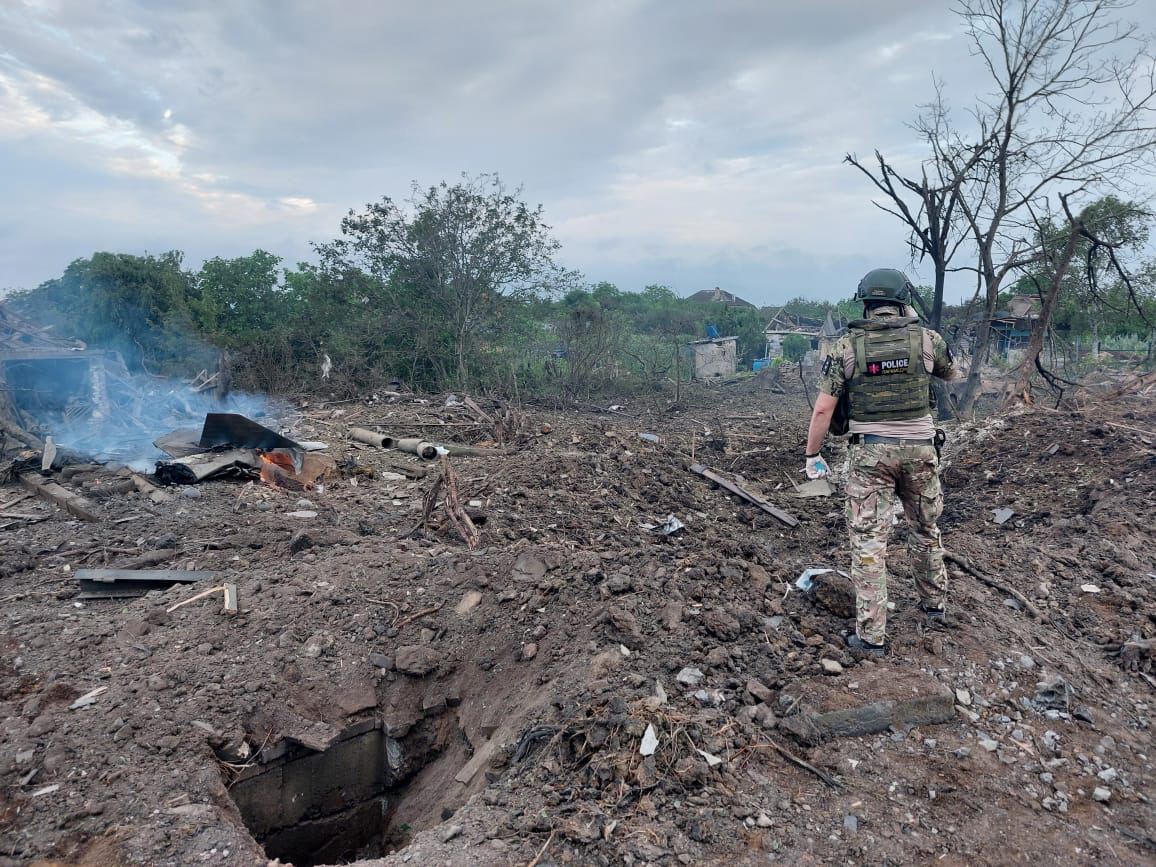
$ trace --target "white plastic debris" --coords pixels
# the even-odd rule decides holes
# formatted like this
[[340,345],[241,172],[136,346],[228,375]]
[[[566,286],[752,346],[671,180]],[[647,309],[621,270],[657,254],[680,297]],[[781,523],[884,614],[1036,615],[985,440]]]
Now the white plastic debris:
[[310,519],[317,517],[318,512],[311,510],[296,510],[286,513],[286,516],[294,518]]
[[109,689],[106,685],[96,688],[81,696],[69,705],[69,710],[77,710],[94,704],[97,698]]
[[658,745],[658,737],[652,724],[648,724],[641,741],[640,748],[640,754],[643,756],[650,756],[655,753]]
[[722,764],[723,760],[720,758],[701,749],[697,749],[697,752],[704,757],[709,767],[716,767]]
[[1086,593],[1096,594],[1102,592],[1100,587],[1094,584],[1089,583],[1081,585],[1081,590]]
[[803,572],[795,582],[795,586],[799,589],[805,592],[809,592],[813,586],[813,578],[820,575],[834,572],[845,577],[849,577],[844,571],[827,568],[809,568]]

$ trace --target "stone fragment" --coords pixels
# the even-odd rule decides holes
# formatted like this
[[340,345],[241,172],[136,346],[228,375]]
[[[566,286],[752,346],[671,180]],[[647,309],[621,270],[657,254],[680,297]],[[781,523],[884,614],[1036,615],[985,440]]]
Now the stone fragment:
[[304,643],[302,654],[308,658],[315,659],[321,657],[327,649],[333,645],[333,637],[327,633],[322,632],[313,635]]
[[766,703],[770,703],[772,696],[772,691],[768,688],[760,681],[752,678],[747,681],[745,689],[757,702]]
[[611,637],[628,648],[637,649],[643,645],[643,637],[636,617],[628,610],[619,606],[613,606],[607,612],[605,619],[611,628]]
[[393,669],[394,665],[394,661],[392,657],[377,651],[369,653],[368,660],[374,667],[388,671]]
[[442,843],[447,843],[462,833],[464,829],[461,825],[451,824],[441,829],[438,836]]
[[544,577],[548,569],[547,565],[543,559],[533,552],[525,551],[518,556],[512,568],[512,576],[517,582],[536,583]]
[[455,613],[461,616],[464,616],[471,612],[482,601],[482,593],[476,590],[471,590],[465,594],[455,607]]
[[1095,801],[1103,803],[1108,803],[1111,797],[1111,790],[1105,787],[1098,786],[1094,789],[1092,797]]
[[433,648],[423,645],[409,645],[397,648],[394,661],[395,666],[398,671],[413,676],[423,676],[435,670],[443,661],[443,655]]
[[290,552],[295,554],[308,549],[314,547],[315,542],[309,532],[303,529],[294,532],[291,537],[289,544]]
[[527,643],[524,643],[521,648],[521,657],[524,661],[528,661],[534,659],[538,652],[538,644],[531,642]]
[[705,627],[711,634],[724,641],[731,641],[737,639],[742,631],[739,621],[724,609],[716,608],[705,613],[703,617],[703,623]]
[[704,676],[703,672],[697,668],[689,667],[685,667],[680,670],[676,676],[676,681],[681,684],[692,687],[697,686],[702,680]]
[[856,607],[856,596],[854,588],[849,578],[835,571],[831,571],[812,576],[812,592],[816,602],[836,617],[847,619],[855,617]]
[[351,716],[362,711],[371,709],[377,706],[377,698],[375,689],[371,683],[367,681],[354,684],[342,690],[335,696],[334,703],[344,716]]
[[56,722],[54,718],[46,714],[43,714],[36,717],[29,726],[27,733],[29,737],[40,737],[53,731],[56,727]]
[[972,698],[970,692],[965,689],[960,688],[955,690],[956,701],[962,706],[966,707],[971,705]]
[[829,675],[837,675],[843,673],[844,669],[842,665],[837,661],[832,659],[824,658],[820,660],[820,664],[824,672]]

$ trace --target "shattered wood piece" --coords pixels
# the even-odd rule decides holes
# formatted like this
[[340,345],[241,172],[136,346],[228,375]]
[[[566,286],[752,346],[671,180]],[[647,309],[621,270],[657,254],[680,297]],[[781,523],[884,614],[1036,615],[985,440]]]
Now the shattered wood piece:
[[65,481],[69,481],[76,476],[88,473],[92,473],[101,469],[101,465],[89,463],[90,464],[72,464],[63,468],[60,472],[60,478]]
[[53,463],[56,459],[58,450],[52,436],[47,436],[45,439],[41,461],[41,471],[46,472],[51,471]]
[[0,431],[34,450],[42,450],[45,444],[36,437],[15,423],[0,416]]
[[0,505],[0,510],[7,510],[18,504],[27,500],[33,497],[35,493],[27,492],[20,495],[11,500],[7,501]]
[[226,583],[223,585],[224,597],[224,613],[231,614],[239,613],[237,585],[233,583]]
[[42,498],[65,510],[70,514],[82,520],[95,523],[101,520],[93,511],[93,504],[83,497],[69,491],[54,482],[48,481],[41,477],[26,473],[19,476],[21,484]]
[[789,527],[794,527],[798,525],[797,519],[736,484],[726,479],[707,467],[696,463],[689,467],[690,471],[709,480],[774,517]]
[[77,710],[94,704],[99,696],[108,691],[109,686],[100,686],[88,692],[74,700],[69,706],[69,710]]
[[143,596],[152,590],[165,590],[177,584],[194,583],[216,577],[215,571],[160,570],[96,569],[81,569],[76,572],[80,599],[131,598]]
[[[175,604],[166,609],[166,613],[171,613],[180,608],[215,594],[220,593],[224,594],[227,602],[228,596],[228,592],[225,586],[217,586],[198,593],[191,597]],[[235,595],[235,584],[234,586],[234,597]]]
[[138,492],[149,497],[151,501],[158,504],[171,501],[172,497],[139,474],[132,472],[130,479]]
[[477,418],[489,425],[494,425],[494,420],[490,415],[480,408],[476,402],[472,398],[465,396],[462,401],[464,405],[472,411]]

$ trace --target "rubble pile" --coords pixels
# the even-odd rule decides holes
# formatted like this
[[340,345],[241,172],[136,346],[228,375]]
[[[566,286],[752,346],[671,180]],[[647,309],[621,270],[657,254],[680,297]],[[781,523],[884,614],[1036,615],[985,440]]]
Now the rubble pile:
[[[1030,410],[956,430],[945,454],[945,540],[953,555],[949,624],[929,626],[918,613],[900,526],[892,550],[892,653],[880,660],[857,660],[842,644],[854,614],[843,575],[847,558],[840,498],[798,486],[807,407],[801,388],[773,394],[758,380],[693,391],[679,407],[650,403],[570,411],[396,393],[344,404],[303,405],[276,430],[295,444],[322,441],[333,470],[305,486],[282,474],[259,472],[142,490],[122,468],[95,465],[49,472],[53,484],[85,499],[92,520],[81,522],[29,490],[0,553],[0,726],[0,859],[164,864],[364,861],[368,864],[646,864],[854,862],[999,864],[1040,857],[1063,863],[1156,860],[1151,722],[1156,595],[1152,516],[1156,501],[1152,395],[1102,399],[1079,411]],[[80,571],[171,577],[133,597],[81,598]],[[434,457],[384,447],[385,439],[433,444]],[[381,817],[376,836],[361,835],[367,815]],[[0,502],[26,495],[9,486]]]

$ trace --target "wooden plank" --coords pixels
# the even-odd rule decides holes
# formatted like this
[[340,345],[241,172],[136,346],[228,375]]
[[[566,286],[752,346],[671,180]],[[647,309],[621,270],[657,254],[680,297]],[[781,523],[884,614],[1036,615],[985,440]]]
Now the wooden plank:
[[798,526],[798,520],[791,515],[779,509],[735,483],[723,477],[704,465],[695,463],[689,467],[690,471],[716,483],[721,487],[776,518],[777,520],[790,527]]
[[153,589],[166,589],[176,584],[189,584],[215,578],[218,573],[210,571],[120,569],[78,569],[76,573],[80,599],[131,598],[143,596]]
[[43,499],[56,505],[79,519],[90,522],[100,522],[100,518],[93,511],[93,504],[85,498],[71,492],[57,484],[35,475],[26,473],[19,476],[20,481],[23,486],[33,491]]

